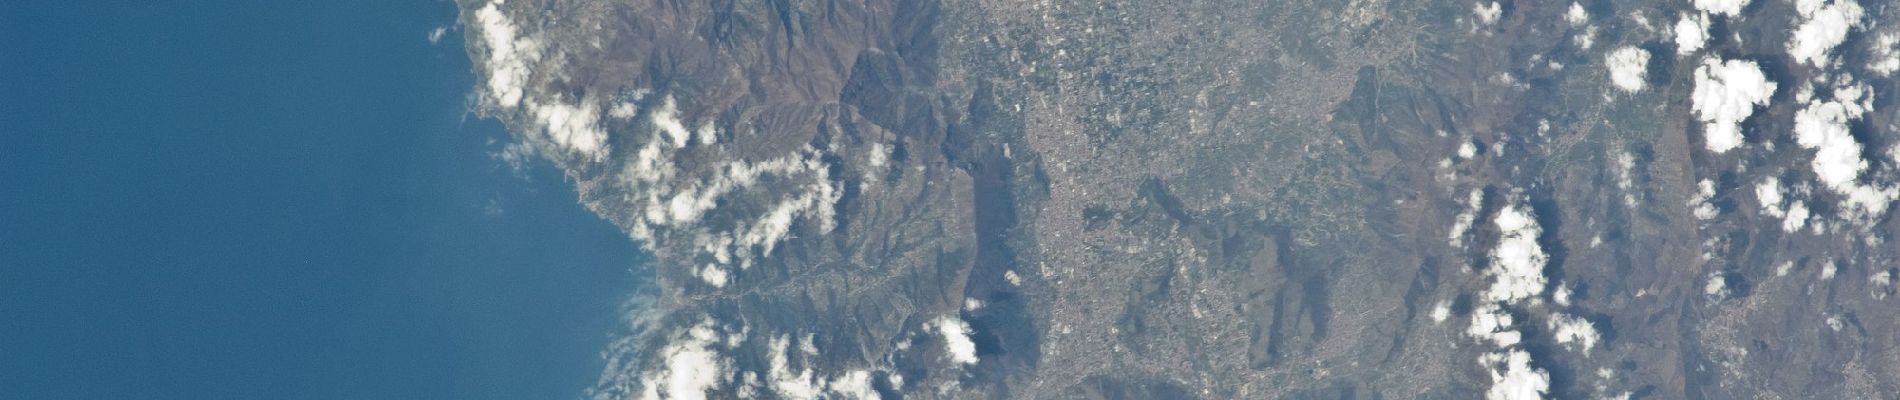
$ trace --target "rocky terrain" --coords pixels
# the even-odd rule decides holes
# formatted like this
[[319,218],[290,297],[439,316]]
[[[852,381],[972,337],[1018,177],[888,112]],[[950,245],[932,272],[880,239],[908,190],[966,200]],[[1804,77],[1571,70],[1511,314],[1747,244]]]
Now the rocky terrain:
[[1505,2],[1477,1],[993,1],[981,0],[743,1],[461,0],[463,27],[479,73],[476,108],[511,125],[519,140],[496,149],[502,159],[543,158],[567,172],[587,206],[655,254],[653,286],[637,289],[593,397],[617,398],[1891,398],[1900,395],[1900,356],[1889,204],[1900,195],[1895,72],[1900,60],[1900,7],[1843,0]]

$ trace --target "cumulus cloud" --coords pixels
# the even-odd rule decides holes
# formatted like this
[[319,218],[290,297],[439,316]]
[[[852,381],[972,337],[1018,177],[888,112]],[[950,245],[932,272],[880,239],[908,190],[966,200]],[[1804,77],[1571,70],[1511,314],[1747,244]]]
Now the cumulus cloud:
[[872,375],[868,371],[860,370],[853,370],[832,379],[827,386],[829,391],[834,394],[836,398],[860,400],[877,400],[881,397],[874,389],[872,385]]
[[1819,67],[1825,67],[1832,64],[1828,57],[1832,49],[1843,42],[1851,29],[1862,18],[1863,10],[1859,5],[1850,0],[1797,0],[1796,10],[1800,16],[1800,24],[1793,33],[1787,44],[1787,51],[1796,61]]
[[1784,231],[1791,233],[1801,230],[1806,224],[1811,214],[1805,202],[1797,200],[1792,203],[1788,208],[1786,215],[1782,217],[1783,221],[1782,227]]
[[1868,64],[1865,68],[1877,76],[1884,77],[1890,76],[1895,72],[1900,70],[1900,32],[1888,32],[1877,35],[1870,43]]
[[1573,2],[1569,7],[1565,15],[1566,21],[1573,26],[1582,26],[1588,22],[1589,14],[1578,2]]
[[1767,215],[1779,218],[1784,216],[1786,212],[1783,203],[1783,196],[1781,192],[1779,179],[1774,176],[1768,176],[1756,185],[1755,190],[1756,197],[1762,208],[1762,212]]
[[1473,310],[1470,324],[1466,331],[1467,335],[1482,340],[1487,340],[1499,347],[1509,347],[1522,342],[1522,334],[1513,327],[1513,318],[1511,314],[1495,303],[1483,303]]
[[1686,56],[1694,53],[1704,47],[1709,38],[1707,31],[1709,24],[1707,14],[1686,14],[1681,17],[1674,26],[1675,42],[1677,46],[1677,54]]
[[501,111],[521,111],[525,116],[524,123],[529,124],[535,139],[547,141],[562,151],[578,155],[589,161],[599,161],[607,154],[606,133],[599,125],[600,107],[591,99],[584,99],[575,104],[553,99],[543,99],[535,95],[530,85],[533,78],[533,68],[545,58],[548,50],[540,40],[522,33],[513,20],[500,10],[499,2],[486,5],[474,13],[474,27],[480,31],[481,44],[487,55],[481,66],[485,69],[486,87],[485,103]]
[[1467,235],[1474,224],[1478,213],[1482,206],[1483,193],[1481,188],[1475,188],[1470,191],[1463,203],[1467,207],[1454,217],[1454,224],[1449,234],[1449,240],[1452,247],[1463,248],[1463,238]]
[[[768,349],[768,365],[764,381],[760,383],[754,374],[747,373],[748,386],[769,385],[772,394],[779,398],[799,400],[822,399],[849,399],[872,400],[880,398],[871,385],[872,374],[865,370],[850,370],[827,379],[819,376],[818,372],[810,368],[794,366],[793,354],[803,354],[807,359],[819,356],[815,343],[815,334],[806,334],[798,343],[798,353],[792,353],[793,340],[791,335],[780,335],[770,341]],[[740,398],[752,398],[753,396],[741,394]]]
[[1633,208],[1637,206],[1637,199],[1633,184],[1633,174],[1635,170],[1635,158],[1627,151],[1618,152],[1614,171],[1617,178],[1617,183],[1619,190],[1623,192],[1624,201],[1626,206]]
[[1434,323],[1441,323],[1450,317],[1450,301],[1445,299],[1440,299],[1433,307],[1428,315]]
[[1473,12],[1478,17],[1481,24],[1485,25],[1489,25],[1497,22],[1501,15],[1502,10],[1500,4],[1494,1],[1475,3]]
[[1493,221],[1500,232],[1500,239],[1490,255],[1492,267],[1485,272],[1495,279],[1483,296],[1487,301],[1510,302],[1532,297],[1542,293],[1547,282],[1541,271],[1549,257],[1536,241],[1542,232],[1528,206],[1516,204],[1506,204]]
[[952,362],[962,365],[976,364],[979,360],[974,343],[969,336],[973,331],[969,325],[959,317],[951,315],[938,317],[934,322],[935,329],[944,337],[945,349]]
[[1891,201],[1900,196],[1900,191],[1858,182],[1861,174],[1869,165],[1862,157],[1862,147],[1850,134],[1850,123],[1860,118],[1872,107],[1866,86],[1848,81],[1835,88],[1829,101],[1812,100],[1802,109],[1796,112],[1794,131],[1797,144],[1806,149],[1815,150],[1810,166],[1821,183],[1831,191],[1841,197],[1840,204],[1843,209],[1868,220],[1883,214]]
[[1486,393],[1486,400],[1535,400],[1542,399],[1544,394],[1548,393],[1550,382],[1549,374],[1545,371],[1532,367],[1530,354],[1521,350],[1509,350],[1511,351],[1486,353],[1479,358],[1480,363],[1488,367],[1492,385]]
[[1706,278],[1704,289],[1705,295],[1720,298],[1725,298],[1729,293],[1727,286],[1727,277],[1719,271],[1711,274]]
[[1644,87],[1644,79],[1650,55],[1646,50],[1632,46],[1626,46],[1610,52],[1604,61],[1609,71],[1612,84],[1617,88],[1625,92],[1634,93],[1641,91]]
[[1699,220],[1709,220],[1714,218],[1719,215],[1719,209],[1715,207],[1711,201],[1715,193],[1714,183],[1710,180],[1704,179],[1698,182],[1698,191],[1694,197],[1690,200],[1689,204],[1692,208],[1694,216]]
[[794,369],[791,365],[788,352],[791,342],[789,335],[781,335],[771,341],[769,351],[770,355],[767,379],[773,392],[782,398],[791,399],[816,399],[822,392],[822,388],[818,382],[814,380],[812,371],[808,369]]
[[1587,354],[1596,344],[1599,339],[1599,334],[1590,321],[1574,316],[1560,313],[1556,313],[1551,315],[1547,325],[1558,344],[1566,345]]
[[1691,94],[1692,108],[1698,120],[1705,123],[1705,145],[1708,150],[1720,154],[1740,146],[1744,140],[1738,124],[1754,113],[1755,106],[1765,106],[1777,87],[1775,83],[1768,80],[1755,62],[1742,60],[1721,61],[1715,58],[1706,58],[1695,72],[1695,87]]
[[731,361],[716,351],[715,345],[720,342],[720,336],[714,329],[713,323],[709,318],[682,334],[675,336],[669,344],[658,350],[661,369],[646,372],[641,378],[644,389],[641,399],[658,399],[662,398],[696,400],[708,398],[708,392],[731,380],[729,369]]
[[1693,0],[1695,8],[1709,13],[1728,16],[1732,17],[1739,16],[1743,9],[1749,2],[1749,0]]
[[1874,274],[1869,277],[1869,283],[1872,288],[1872,297],[1878,300],[1883,299],[1889,295],[1889,289],[1892,285],[1893,277],[1893,270],[1885,270]]

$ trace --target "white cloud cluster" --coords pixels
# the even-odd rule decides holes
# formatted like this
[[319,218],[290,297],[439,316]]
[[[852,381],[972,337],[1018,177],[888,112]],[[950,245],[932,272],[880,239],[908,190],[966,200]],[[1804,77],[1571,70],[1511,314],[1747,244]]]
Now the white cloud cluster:
[[1632,46],[1626,46],[1609,52],[1605,61],[1613,86],[1627,93],[1635,93],[1644,89],[1646,69],[1651,55],[1645,50]]
[[1694,216],[1699,220],[1710,220],[1719,215],[1719,209],[1715,207],[1711,201],[1715,194],[1714,182],[1708,179],[1704,179],[1698,182],[1698,190],[1696,194],[1688,203],[1692,208]]
[[1537,242],[1538,237],[1542,232],[1528,206],[1507,203],[1500,211],[1494,222],[1500,233],[1499,241],[1490,254],[1492,267],[1485,272],[1495,279],[1484,295],[1485,300],[1499,302],[1513,302],[1542,294],[1547,281],[1541,272],[1549,257]]
[[1705,145],[1708,150],[1720,154],[1740,146],[1744,140],[1738,124],[1754,113],[1755,106],[1765,106],[1777,87],[1776,83],[1769,81],[1755,62],[1742,60],[1721,61],[1715,58],[1706,58],[1695,72],[1694,78],[1696,83],[1691,95],[1692,108],[1699,120],[1705,123]]
[[1635,168],[1635,157],[1627,151],[1621,151],[1616,157],[1614,171],[1616,175],[1618,188],[1623,194],[1625,206],[1633,208],[1637,206],[1637,199],[1633,184],[1633,175]]
[[[1546,371],[1532,367],[1530,354],[1520,349],[1525,337],[1514,325],[1516,319],[1506,306],[1525,303],[1536,304],[1548,281],[1541,272],[1549,257],[1536,241],[1542,232],[1529,206],[1510,200],[1502,207],[1493,221],[1500,232],[1498,242],[1490,255],[1491,266],[1484,273],[1494,279],[1472,312],[1466,335],[1488,342],[1499,349],[1482,355],[1477,359],[1493,380],[1486,393],[1486,399],[1541,399],[1549,390],[1549,376]],[[1558,313],[1552,317],[1551,326],[1556,343],[1582,348],[1586,352],[1593,348],[1597,340],[1596,332],[1590,322]],[[1568,290],[1557,293],[1556,301],[1568,304]],[[1435,310],[1433,318],[1439,318],[1440,311]]]
[[1554,313],[1549,318],[1547,325],[1558,344],[1566,345],[1587,354],[1596,344],[1599,339],[1599,333],[1591,322],[1583,318],[1561,313]]
[[1749,0],[1694,0],[1693,5],[1699,10],[1710,13],[1732,17],[1739,16],[1744,8],[1749,2]]
[[608,154],[607,134],[599,125],[600,106],[589,97],[576,103],[568,103],[556,98],[544,98],[529,87],[534,78],[533,69],[548,56],[549,50],[539,39],[521,33],[517,25],[498,8],[503,3],[498,1],[482,7],[474,13],[474,26],[481,34],[481,44],[488,54],[481,66],[485,69],[486,87],[485,104],[506,112],[520,111],[536,135],[531,138],[550,143],[563,152],[576,155],[588,161],[599,161]]
[[1756,185],[1755,192],[1758,201],[1763,209],[1763,213],[1771,216],[1780,217],[1786,214],[1783,205],[1783,196],[1780,189],[1780,182],[1778,178],[1774,176],[1768,176]]
[[880,398],[871,385],[872,373],[865,370],[849,370],[828,379],[820,376],[812,368],[795,366],[792,358],[796,353],[810,359],[818,356],[813,334],[806,334],[798,343],[798,353],[791,352],[793,342],[791,335],[780,335],[769,342],[768,353],[768,365],[764,380],[760,381],[755,373],[747,372],[744,386],[738,390],[738,398],[756,398],[761,389],[769,389],[775,398],[796,400],[833,399],[875,400]]
[[934,327],[944,338],[945,349],[948,355],[953,362],[960,365],[976,364],[979,360],[975,345],[970,336],[973,332],[971,327],[959,317],[952,315],[945,315],[934,320]]
[[732,360],[718,353],[716,346],[722,341],[709,318],[682,334],[675,336],[671,342],[658,351],[661,368],[644,373],[641,378],[644,389],[640,398],[651,400],[664,398],[694,400],[707,399],[708,392],[732,380],[730,369]]
[[1449,318],[1451,310],[1450,309],[1450,301],[1447,299],[1440,299],[1433,307],[1427,316],[1435,323],[1441,323]]
[[1857,25],[1863,14],[1863,9],[1852,0],[1796,0],[1796,9],[1801,21],[1787,43],[1787,50],[1790,56],[1798,62],[1820,67],[1830,66],[1829,52],[1845,40],[1850,30]]
[[1829,101],[1810,100],[1804,108],[1796,112],[1794,131],[1796,141],[1801,147],[1816,151],[1810,164],[1814,173],[1825,187],[1841,197],[1840,207],[1853,215],[1869,221],[1883,214],[1889,203],[1900,196],[1900,190],[1859,183],[1860,174],[1868,168],[1868,162],[1862,158],[1862,147],[1850,134],[1850,125],[1872,108],[1870,90],[1863,84],[1856,84],[1849,78],[1834,89]]
[[1466,334],[1478,339],[1490,341],[1501,349],[1519,344],[1522,340],[1522,334],[1513,327],[1513,316],[1496,303],[1481,303],[1473,312],[1472,310],[1471,323],[1467,329]]
[[1589,15],[1580,3],[1573,1],[1569,7],[1565,15],[1566,21],[1573,26],[1582,26],[1588,23]]
[[1727,286],[1727,276],[1718,271],[1710,274],[1706,279],[1704,289],[1705,295],[1720,298],[1726,298],[1729,293]]
[[[757,256],[764,256],[789,237],[795,220],[812,220],[823,232],[835,226],[832,210],[842,193],[831,180],[820,150],[808,146],[763,162],[742,159],[703,166],[702,171],[684,171],[677,159],[685,148],[704,146],[703,154],[723,154],[710,122],[692,130],[681,117],[675,99],[670,95],[644,114],[653,135],[634,137],[642,143],[619,170],[618,183],[634,211],[629,229],[635,238],[651,248],[659,241],[678,239],[700,249],[709,261],[692,266],[692,275],[713,287],[729,284],[734,269],[746,269]],[[608,107],[592,97],[570,100],[540,92],[534,68],[560,55],[541,40],[527,33],[502,10],[502,1],[474,10],[470,25],[479,33],[486,79],[484,103],[494,110],[519,116],[526,127],[525,143],[561,155],[577,155],[581,161],[603,161],[610,152],[601,118],[631,119],[641,115],[637,105],[623,100]],[[772,203],[748,216],[736,216],[730,230],[714,231],[696,225],[727,196],[738,191],[754,191]],[[759,188],[763,176],[771,176],[776,188]],[[636,97],[644,97],[647,91],[637,91]]]
[[1757,184],[1754,191],[1757,199],[1761,206],[1763,214],[1775,218],[1781,219],[1784,232],[1796,232],[1803,228],[1810,214],[1804,201],[1798,200],[1788,201],[1784,192],[1779,178],[1769,175]]
[[1871,296],[1877,300],[1881,300],[1887,297],[1890,292],[1889,288],[1892,286],[1893,274],[1893,270],[1885,270],[1874,274],[1869,277],[1869,285],[1872,286],[1871,291]]
[[[723,287],[730,279],[731,271],[748,269],[757,258],[769,254],[790,235],[794,223],[802,218],[816,223],[819,231],[829,231],[835,226],[834,206],[843,193],[831,179],[821,151],[807,145],[778,158],[755,162],[742,159],[700,165],[700,170],[687,170],[675,160],[693,147],[700,152],[724,152],[717,140],[717,133],[709,126],[689,130],[679,118],[675,100],[670,95],[646,115],[653,129],[636,153],[621,167],[619,184],[623,185],[632,209],[630,235],[650,245],[661,240],[684,240],[705,257],[705,261],[693,274],[712,287]],[[726,231],[711,231],[698,222],[717,209],[722,199],[737,193],[753,194],[769,202],[770,206],[747,215],[727,215],[735,218]],[[773,187],[760,186],[772,181]]]
[[1709,23],[1707,14],[1684,14],[1674,26],[1675,40],[1678,55],[1684,56],[1692,54],[1704,47],[1709,39],[1707,31]]
[[1870,47],[1867,52],[1869,56],[1869,61],[1865,68],[1879,77],[1887,77],[1900,70],[1900,32],[1887,32],[1876,35],[1870,43]]
[[1535,400],[1542,399],[1544,394],[1548,393],[1550,382],[1549,374],[1545,371],[1532,367],[1530,354],[1522,350],[1509,350],[1509,351],[1487,353],[1479,357],[1479,362],[1488,367],[1492,383],[1486,394],[1486,400]]
[[1482,207],[1483,193],[1481,188],[1473,188],[1463,203],[1467,207],[1455,216],[1454,224],[1449,234],[1449,240],[1452,247],[1463,248],[1463,240],[1473,226],[1478,213]]
[[1479,18],[1479,22],[1483,25],[1488,25],[1493,24],[1498,21],[1502,12],[1500,4],[1495,1],[1488,1],[1475,4],[1473,12]]

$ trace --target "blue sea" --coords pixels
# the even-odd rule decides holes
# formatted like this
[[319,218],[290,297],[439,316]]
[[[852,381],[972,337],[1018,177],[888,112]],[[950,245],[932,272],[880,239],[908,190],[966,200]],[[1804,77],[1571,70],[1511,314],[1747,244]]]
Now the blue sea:
[[[502,126],[466,113],[472,78],[450,1],[12,1],[0,6],[0,258],[0,399],[558,399],[579,397],[601,371],[600,351],[619,324],[616,313],[644,262],[636,246],[614,227],[577,205],[573,189],[548,165],[537,166],[521,177],[490,156],[508,138]],[[437,44],[429,39],[437,28],[448,29]]]

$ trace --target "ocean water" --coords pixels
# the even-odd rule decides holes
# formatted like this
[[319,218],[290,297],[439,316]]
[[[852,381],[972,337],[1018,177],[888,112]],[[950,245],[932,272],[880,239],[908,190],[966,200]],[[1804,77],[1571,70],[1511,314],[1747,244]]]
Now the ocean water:
[[[578,397],[600,372],[599,352],[619,323],[615,316],[643,257],[625,235],[577,205],[571,188],[544,165],[520,177],[490,156],[506,134],[498,124],[466,115],[466,96],[472,85],[452,3],[439,1],[181,2],[14,0],[0,6],[0,170],[0,399],[541,399]],[[428,38],[439,26],[450,29],[438,44]]]

